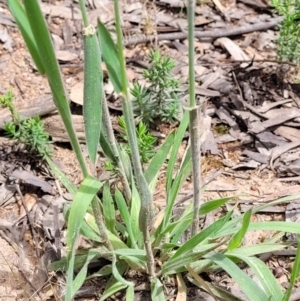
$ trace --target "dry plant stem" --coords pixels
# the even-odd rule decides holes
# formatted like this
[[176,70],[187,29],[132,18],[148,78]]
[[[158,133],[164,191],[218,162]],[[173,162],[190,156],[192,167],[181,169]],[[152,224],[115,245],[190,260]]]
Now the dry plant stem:
[[195,0],[188,0],[188,36],[189,58],[189,87],[190,109],[190,123],[189,127],[191,139],[192,165],[193,163],[193,182],[194,200],[194,204],[193,211],[194,209],[192,228],[192,236],[194,236],[198,231],[200,199],[200,183],[201,179],[200,166],[200,160],[201,156],[200,149],[199,121],[198,114],[199,110],[195,100],[195,82],[194,59],[194,14]]
[[126,72],[125,60],[123,52],[123,39],[121,25],[119,6],[119,1],[115,0],[114,3],[118,50],[121,69],[122,88],[123,98],[123,105],[124,115],[127,131],[129,146],[130,146],[132,163],[138,191],[141,199],[141,206],[139,218],[139,225],[143,235],[147,257],[147,261],[148,271],[150,278],[155,278],[155,265],[150,238],[150,230],[152,226],[152,196],[147,182],[144,176],[141,164],[135,128],[132,106],[130,98],[128,82]]
[[[265,30],[274,27],[284,19],[281,17],[276,17],[267,22],[259,22],[255,24],[244,25],[232,28],[204,31],[195,31],[194,38],[216,38],[232,36],[236,35],[240,35],[251,32]],[[159,41],[163,40],[167,40],[186,39],[188,36],[188,32],[176,32],[174,33],[170,33],[154,35],[145,35],[135,36],[124,40],[124,46],[154,41],[156,39]]]
[[40,255],[40,254],[38,246],[39,245],[38,242],[35,231],[33,226],[34,224],[32,219],[27,208],[26,204],[24,200],[24,197],[20,189],[19,183],[15,185],[16,190],[18,193],[22,202],[22,205],[24,208],[27,216],[31,231],[35,244],[36,250],[36,254],[39,259]]
[[107,101],[105,97],[103,97],[103,110],[102,114],[103,121],[103,125],[106,129],[107,138],[112,148],[118,168],[120,175],[121,180],[124,187],[125,194],[125,198],[127,202],[127,204],[129,204],[131,200],[131,191],[129,183],[125,173],[124,165],[120,159],[118,149],[113,131],[113,129],[111,121],[107,104]]

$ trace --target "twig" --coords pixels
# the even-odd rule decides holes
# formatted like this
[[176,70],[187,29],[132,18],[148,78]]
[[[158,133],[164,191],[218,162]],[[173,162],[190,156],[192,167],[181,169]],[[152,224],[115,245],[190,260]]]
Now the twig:
[[[256,31],[266,30],[275,26],[284,19],[281,17],[271,18],[269,22],[261,22],[254,24],[250,24],[239,26],[232,28],[204,31],[195,31],[194,36],[196,38],[215,38],[232,36],[239,35]],[[153,41],[157,38],[158,41],[165,40],[169,40],[184,39],[188,37],[188,32],[177,32],[173,33],[170,33],[154,35],[145,35],[135,36],[124,40],[124,44],[125,46]]]
[[36,254],[39,259],[40,255],[40,254],[38,246],[38,242],[35,231],[34,230],[33,221],[30,215],[24,200],[24,197],[20,189],[19,184],[15,184],[15,186],[16,190],[20,197],[28,219],[30,229],[35,243],[36,249]]

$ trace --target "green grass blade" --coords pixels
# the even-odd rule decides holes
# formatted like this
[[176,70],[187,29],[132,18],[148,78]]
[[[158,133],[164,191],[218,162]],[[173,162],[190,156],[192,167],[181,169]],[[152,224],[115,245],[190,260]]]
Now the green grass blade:
[[[88,268],[89,263],[95,258],[94,250],[90,249],[87,255],[86,261],[85,262],[83,266],[79,272],[76,276],[73,282],[73,289],[72,287],[73,296],[71,297],[74,297],[75,293],[80,289],[86,279]],[[92,251],[94,252],[91,252]]]
[[291,274],[289,286],[284,296],[283,301],[287,301],[289,300],[292,293],[292,289],[293,289],[296,282],[300,274],[300,237],[298,234],[298,246],[295,260],[293,266]]
[[158,278],[155,278],[151,280],[151,300],[160,301],[166,301],[166,299],[163,290],[163,286],[161,282],[160,282]]
[[128,234],[130,239],[130,243],[129,246],[131,246],[135,248],[137,248],[136,241],[137,239],[134,237],[132,229],[131,220],[129,212],[128,207],[124,198],[120,191],[117,189],[116,188],[115,195],[115,200],[121,216],[126,226]]
[[103,59],[106,65],[109,77],[113,85],[114,89],[116,93],[120,93],[122,90],[121,78],[120,73],[121,75],[120,68],[119,57],[117,48],[108,31],[104,25],[98,20],[98,35],[100,43],[101,52],[102,52]]
[[203,203],[200,208],[199,215],[204,215],[216,209],[217,209],[223,205],[227,202],[233,198],[231,197],[225,197],[227,198],[223,198],[210,201]]
[[[64,257],[58,261],[52,262],[49,267],[49,270],[54,271],[61,271],[63,272],[67,270],[68,266],[68,259],[65,257]],[[75,258],[74,265],[74,269],[78,269],[82,267],[85,263],[87,259],[87,254],[84,254],[80,255],[76,255]],[[93,254],[94,258],[97,258],[101,257],[99,250],[91,249],[90,248],[89,253]]]
[[75,292],[72,290],[73,284],[74,262],[77,241],[82,223],[87,210],[94,197],[101,187],[101,183],[92,177],[91,176],[87,176],[82,183],[79,188],[72,203],[68,219],[67,245],[69,250],[68,261],[67,282],[66,301],[70,301]]
[[228,212],[226,216],[218,220],[196,235],[189,240],[180,247],[174,254],[170,259],[171,260],[183,255],[183,254],[191,252],[197,245],[214,233],[218,232],[226,223],[230,218],[232,214],[232,212]]
[[115,213],[115,209],[114,202],[112,196],[110,192],[110,187],[108,182],[107,181],[104,185],[103,192],[103,214],[105,222],[106,228],[112,233],[116,234],[115,225],[115,220],[116,216]]
[[84,118],[86,142],[90,159],[94,166],[96,162],[97,152],[100,136],[101,127],[102,109],[103,85],[103,74],[101,64],[101,58],[99,46],[96,34],[96,32],[84,35],[84,55],[85,59],[84,64],[84,93],[83,114]]
[[26,13],[23,7],[18,0],[7,0],[7,3],[10,10],[16,22],[24,40],[37,68],[42,75],[45,74],[45,70],[42,58],[41,59],[40,53],[38,49],[37,44],[32,32]]
[[266,264],[259,259],[258,258],[239,255],[238,258],[247,264],[253,271],[258,278],[261,285],[269,299],[266,300],[278,301],[282,301],[283,295],[283,293],[273,274],[270,270],[266,265]]
[[92,216],[93,215],[86,214],[85,219],[82,224],[80,230],[80,234],[84,235],[83,236],[96,242],[102,243],[102,241],[100,235],[95,231],[91,228],[87,222]]
[[[191,205],[187,207],[185,211],[180,218],[181,219],[178,220],[183,222],[178,223],[174,229],[170,230],[170,236],[172,237],[171,242],[174,243],[178,242],[179,239],[184,232],[189,226],[191,223],[193,219],[192,204]],[[208,213],[218,208],[224,204],[229,200],[233,198],[227,197],[229,198],[224,198],[210,201],[205,203],[201,206],[199,211],[199,215],[203,215]]]
[[134,287],[132,286],[128,286],[127,291],[126,289],[126,293],[125,300],[128,301],[134,301]]
[[252,256],[270,252],[275,252],[273,251],[281,250],[289,246],[289,244],[282,244],[276,243],[272,244],[266,243],[268,244],[262,243],[264,244],[255,245],[240,247],[231,251],[228,251],[224,254],[228,257],[233,256],[238,257],[239,255],[248,256]]
[[61,181],[61,182],[68,191],[70,193],[73,195],[75,195],[77,190],[76,186],[74,185],[62,171],[62,170],[57,167],[49,156],[45,156],[45,158],[52,171],[57,178],[57,179]]
[[136,188],[134,181],[132,181],[132,196],[130,212],[131,228],[132,226],[133,237],[135,237],[137,246],[142,249],[144,245],[142,232],[140,231],[139,224],[139,214],[141,206],[141,202],[140,197]]
[[39,52],[43,58],[45,68],[55,104],[63,121],[69,136],[71,144],[78,160],[84,176],[88,175],[88,171],[72,122],[68,99],[62,79],[58,63],[55,54],[50,34],[45,20],[39,5],[39,0],[24,0],[24,5],[26,13],[27,14],[31,29],[35,39],[38,43],[37,45]]
[[233,235],[228,244],[228,250],[232,250],[238,247],[241,243],[248,229],[250,222],[252,213],[252,209],[249,209],[244,215],[242,223],[241,229]]
[[104,301],[111,296],[117,292],[122,290],[126,288],[128,286],[124,284],[119,282],[116,282],[103,292],[102,297],[98,300],[100,301]]
[[261,289],[259,285],[258,285],[235,264],[232,261],[222,254],[218,253],[212,253],[214,254],[209,254],[204,257],[212,261],[219,266],[224,270],[235,280],[242,290],[250,300],[261,301],[265,301],[269,300],[265,292]]
[[165,161],[174,142],[175,135],[175,131],[171,132],[173,133],[170,133],[164,143],[162,144],[149,164],[145,172],[145,177],[149,185],[151,182],[155,177]]
[[191,172],[192,167],[191,160],[191,152],[188,150],[183,164],[180,170],[176,176],[172,185],[169,190],[168,194],[167,195],[167,204],[165,210],[165,214],[162,226],[164,230],[164,228],[169,224],[172,213],[173,208],[178,192],[184,181]]
[[300,234],[300,229],[299,224],[293,222],[277,221],[273,221],[269,222],[259,222],[251,223],[249,226],[249,231],[258,230],[265,230],[278,231],[294,233]]
[[182,140],[187,129],[189,122],[189,113],[185,112],[182,120],[181,121],[179,128],[177,130],[169,160],[168,165],[166,176],[167,181],[166,182],[166,191],[168,192],[170,189],[172,184],[173,178],[173,172],[175,164],[177,160],[178,150],[179,152],[179,147],[181,146]]
[[116,161],[116,159],[113,152],[112,148],[108,141],[107,133],[105,131],[105,127],[102,123],[101,129],[100,140],[100,144],[103,152],[107,158],[114,162]]
[[[107,230],[106,229],[106,234],[114,249],[125,248],[127,248],[127,245],[116,235]],[[90,228],[100,236],[99,229],[95,221],[95,220],[94,216],[90,215],[87,215],[85,219],[86,219],[86,222]]]
[[170,233],[170,235],[172,238],[170,242],[173,243],[174,243],[178,242],[183,234],[188,228],[191,224],[192,222],[192,218],[186,218],[176,225],[176,226]]
[[[118,269],[117,264],[117,259],[115,255],[116,254],[113,254],[112,267],[112,273],[115,278],[118,282],[123,283],[125,285],[129,286],[133,286],[133,283],[126,280],[122,277]],[[122,274],[122,271],[121,272]]]
[[186,253],[178,257],[169,259],[164,265],[163,263],[162,270],[164,275],[174,274],[179,269],[185,266],[195,262],[200,259],[203,255],[208,253],[216,248],[220,244],[214,243],[212,244],[206,244],[202,246],[195,252],[190,252],[186,254]]

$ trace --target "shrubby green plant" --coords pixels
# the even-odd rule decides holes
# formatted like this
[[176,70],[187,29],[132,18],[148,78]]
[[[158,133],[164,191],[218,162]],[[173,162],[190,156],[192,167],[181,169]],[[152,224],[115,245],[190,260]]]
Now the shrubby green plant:
[[291,62],[299,62],[300,58],[300,2],[297,0],[272,0],[271,2],[280,15],[284,17],[283,21],[279,25],[280,31],[279,33],[280,35],[276,42],[278,45],[278,56],[282,59],[286,59]]
[[169,123],[173,123],[177,119],[180,108],[179,103],[179,96],[176,90],[179,86],[179,81],[170,73],[175,66],[175,63],[168,57],[163,57],[158,50],[155,51],[151,50],[149,56],[151,65],[149,69],[144,70],[143,74],[144,78],[148,80],[149,85],[143,87],[139,82],[135,82],[131,91],[133,97],[133,104],[135,113],[142,118],[143,121],[147,124],[152,124],[155,120]]
[[4,108],[9,108],[12,118],[12,122],[5,122],[4,129],[9,137],[19,142],[24,144],[29,150],[35,152],[43,157],[51,155],[50,139],[49,134],[45,131],[44,127],[44,123],[41,121],[39,115],[32,118],[22,118],[16,109],[13,103],[13,95],[12,90],[9,90],[7,94],[0,96],[0,105]]
[[[67,256],[59,261],[52,263],[51,269],[66,272],[65,301],[71,301],[86,279],[97,277],[107,277],[107,284],[99,300],[103,300],[123,289],[126,301],[134,301],[134,281],[130,278],[131,270],[146,275],[151,287],[152,300],[166,300],[168,296],[164,290],[164,280],[176,277],[179,282],[188,281],[208,292],[216,299],[237,301],[241,299],[200,278],[200,273],[221,268],[231,276],[250,300],[261,301],[275,301],[288,300],[300,270],[298,248],[289,288],[284,293],[267,265],[254,256],[264,253],[282,249],[289,245],[279,241],[286,231],[300,234],[300,228],[296,223],[280,222],[251,222],[251,215],[267,207],[297,199],[299,195],[286,197],[252,209],[239,216],[233,217],[233,211],[228,204],[228,213],[225,208],[230,198],[223,198],[200,204],[196,202],[186,207],[177,221],[173,219],[173,212],[180,189],[193,170],[199,168],[195,150],[188,148],[180,164],[180,168],[176,168],[178,151],[188,126],[195,142],[197,137],[194,131],[197,118],[193,84],[193,47],[189,47],[190,74],[190,109],[185,112],[177,130],[172,132],[158,149],[146,168],[142,168],[133,115],[132,102],[126,75],[122,38],[121,23],[118,0],[114,2],[117,42],[117,47],[105,27],[99,21],[97,29],[89,26],[83,0],[79,1],[83,17],[85,52],[85,71],[84,116],[88,128],[97,123],[101,130],[89,128],[86,133],[90,162],[94,165],[99,142],[104,153],[115,165],[123,184],[122,190],[99,181],[92,176],[94,171],[93,166],[88,168],[81,151],[71,119],[69,105],[48,29],[37,0],[24,0],[24,9],[17,0],[8,0],[9,6],[19,25],[24,18],[29,26],[21,34],[33,37],[31,45],[34,49],[31,53],[43,59],[41,63],[49,82],[55,103],[63,120],[85,179],[78,188],[54,165],[49,156],[45,156],[52,170],[74,196],[71,207],[66,209],[65,216],[67,223]],[[101,53],[115,90],[122,95],[124,116],[131,156],[129,157],[116,142],[109,119],[106,101],[103,97],[101,69],[99,71]],[[165,191],[166,207],[159,211],[154,208],[152,200],[160,169],[168,157],[168,164],[165,173]],[[242,246],[242,241],[247,231],[267,230],[283,232],[270,239],[253,246]],[[206,228],[198,230],[199,222],[198,217],[219,208],[223,215]],[[190,0],[188,4],[189,30],[189,46],[193,43],[194,2]],[[93,274],[89,274],[88,266],[92,262],[97,262],[99,258],[105,258],[108,263]],[[239,266],[239,262],[247,263],[259,280],[259,284],[248,276]],[[80,234],[90,242],[90,247],[77,250],[77,242]],[[180,237],[193,224],[191,238],[180,243]],[[185,300],[187,296],[186,285],[181,285],[180,300]],[[200,181],[194,186],[194,195],[198,194],[201,188]],[[100,200],[97,192],[102,191]],[[92,110],[94,104],[98,110]]]

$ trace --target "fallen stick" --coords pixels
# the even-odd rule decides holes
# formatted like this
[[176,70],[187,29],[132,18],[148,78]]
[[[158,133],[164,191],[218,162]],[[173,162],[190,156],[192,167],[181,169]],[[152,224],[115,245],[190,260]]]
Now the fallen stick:
[[[195,38],[216,38],[240,35],[251,32],[265,30],[273,27],[277,25],[277,24],[284,19],[281,17],[277,17],[269,20],[270,21],[255,23],[257,24],[250,24],[229,28],[213,30],[205,31],[195,31]],[[149,42],[157,40],[159,41],[164,40],[169,40],[184,39],[188,37],[188,32],[176,32],[174,33],[169,33],[154,35],[141,35],[132,37],[124,40],[124,45],[126,46],[136,44]]]
[[[21,117],[32,117],[37,115],[42,116],[50,113],[56,110],[56,108],[51,95],[47,95],[45,96],[44,96],[32,99],[29,100],[20,104],[17,104],[16,107],[17,111],[19,112]],[[9,110],[7,109],[0,109],[0,129],[3,129],[5,122],[7,122],[11,121],[11,114]]]

